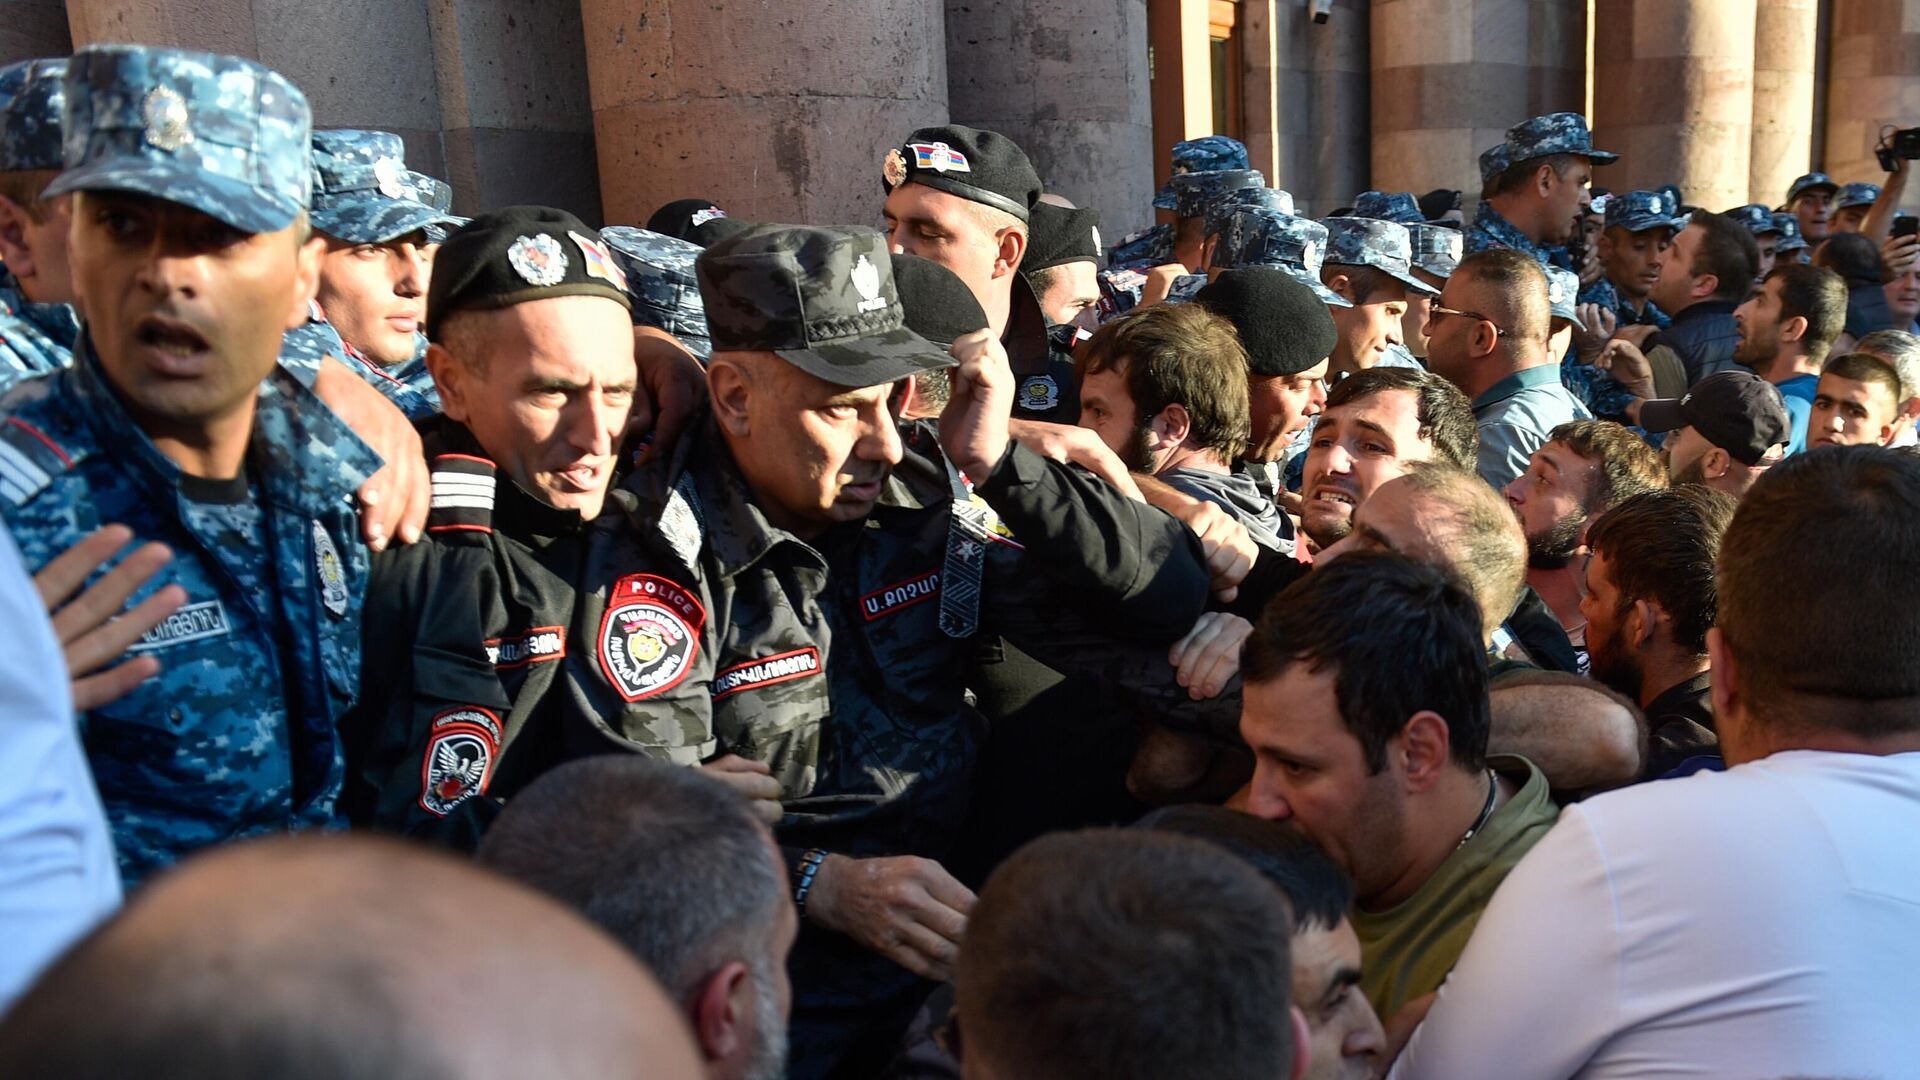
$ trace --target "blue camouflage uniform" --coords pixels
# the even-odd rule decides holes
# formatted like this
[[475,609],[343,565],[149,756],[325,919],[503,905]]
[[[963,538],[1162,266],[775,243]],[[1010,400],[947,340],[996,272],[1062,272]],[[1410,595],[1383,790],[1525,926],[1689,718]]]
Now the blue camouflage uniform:
[[[1173,200],[1169,206],[1182,219],[1205,218],[1229,196],[1240,191],[1266,191],[1265,180],[1259,171],[1241,168],[1178,173],[1170,180],[1167,189]],[[1173,235],[1170,229],[1166,236],[1165,257],[1156,262],[1109,262],[1109,269],[1101,274],[1102,317],[1111,317],[1136,307],[1142,298],[1144,276],[1138,272],[1175,261],[1172,247]],[[1183,275],[1169,291],[1168,301],[1187,301],[1206,283],[1204,273]],[[1142,249],[1149,254],[1159,254],[1158,241]],[[1285,201],[1291,205],[1290,194]]]
[[[195,849],[241,836],[334,824],[344,764],[334,724],[354,699],[359,659],[359,612],[368,559],[358,540],[352,494],[381,463],[301,382],[279,368],[261,386],[244,473],[229,482],[188,477],[142,432],[83,334],[71,368],[22,383],[0,401],[0,508],[29,566],[39,568],[106,522],[126,523],[140,541],[163,541],[174,551],[171,563],[133,599],[177,583],[188,594],[184,605],[132,649],[161,661],[161,672],[126,697],[79,717],[90,761],[115,837],[122,873],[129,887]],[[93,46],[74,54],[66,78],[65,171],[48,194],[104,187],[181,203],[247,233],[290,226],[308,198],[308,107],[301,93],[282,77],[241,58],[129,46]]]
[[[417,197],[429,193],[421,182],[432,179],[409,173],[404,166],[404,145],[400,136],[389,132],[355,129],[332,129],[313,132],[311,221],[316,232],[350,244],[388,244],[432,226],[444,227],[450,219],[439,208]],[[379,365],[348,341],[338,354],[353,370],[416,421],[435,415],[440,409],[438,394],[425,364],[426,336],[416,329],[413,357],[392,366]],[[288,334],[311,340],[290,341],[288,346],[305,351],[332,342],[310,322]],[[333,341],[342,339],[328,326]],[[420,299],[424,316],[424,294]]]
[[[1137,271],[1174,261],[1174,227],[1170,224],[1158,224],[1128,235],[1108,248],[1107,270],[1101,274],[1102,292],[1112,298],[1102,303],[1102,321],[1130,309],[1137,302],[1144,279]],[[1172,149],[1169,181],[1154,195],[1153,206],[1157,209],[1178,210],[1178,199],[1171,180],[1189,173],[1249,170],[1249,161],[1245,145],[1229,137],[1217,135],[1179,142]]]
[[[1481,157],[1483,182],[1490,182],[1489,169],[1496,175],[1511,166],[1549,155],[1566,154],[1588,158],[1594,166],[1612,163],[1617,155],[1594,148],[1585,120],[1579,113],[1563,112],[1532,117],[1508,129],[1500,152],[1489,151]],[[1487,201],[1482,201],[1465,236],[1465,248],[1469,253],[1495,248],[1509,248],[1527,253],[1544,266],[1549,264],[1575,270],[1566,248],[1534,243]]]
[[697,244],[640,228],[617,226],[601,230],[601,236],[625,275],[633,302],[633,322],[652,326],[671,334],[705,364],[713,349],[693,263],[703,249]]
[[1412,294],[1429,297],[1437,295],[1437,290],[1413,274],[1413,241],[1407,226],[1395,222],[1365,217],[1348,216],[1324,219],[1321,224],[1328,230],[1328,245],[1324,258],[1325,264],[1369,267],[1380,270],[1404,284]]
[[1801,232],[1797,217],[1790,212],[1774,212],[1772,216],[1775,228],[1781,237],[1776,245],[1776,263],[1783,261],[1806,262],[1809,246]]
[[[63,99],[61,84],[67,64],[63,58],[20,61],[0,69],[0,172],[58,170],[61,166],[60,111]],[[32,303],[11,271],[0,266],[0,392],[21,378],[53,372],[67,366],[80,328],[70,305]]]
[[1878,199],[1881,193],[1880,185],[1863,182],[1850,182],[1840,186],[1833,204],[1835,214],[1843,210],[1858,207],[1871,207]]
[[[1679,206],[1666,192],[1634,190],[1610,195],[1604,210],[1605,228],[1620,228],[1632,234],[1658,229],[1674,232],[1685,225],[1686,217],[1679,212]],[[1671,324],[1671,319],[1648,299],[1642,310],[1635,310],[1620,294],[1609,280],[1603,279],[1583,290],[1580,296],[1581,303],[1595,303],[1612,310],[1617,326],[1648,325],[1664,328]]]
[[1356,196],[1351,216],[1390,221],[1409,226],[1424,224],[1426,219],[1419,209],[1417,201],[1410,193],[1402,192],[1389,193],[1371,190]]

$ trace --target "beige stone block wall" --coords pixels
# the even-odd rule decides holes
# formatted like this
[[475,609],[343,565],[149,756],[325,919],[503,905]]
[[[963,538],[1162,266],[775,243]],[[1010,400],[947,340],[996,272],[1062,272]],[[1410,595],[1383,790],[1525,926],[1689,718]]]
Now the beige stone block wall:
[[1242,17],[1259,30],[1246,32],[1246,139],[1252,163],[1264,172],[1272,186],[1291,192],[1301,213],[1318,216],[1343,204],[1356,192],[1365,188],[1369,170],[1368,135],[1370,90],[1369,33],[1366,0],[1337,0],[1327,23],[1313,24],[1298,0],[1242,0]]
[[1582,110],[1584,101],[1585,0],[1378,0],[1372,5],[1371,180],[1377,189],[1422,192],[1438,187],[1462,189],[1469,214],[1478,197],[1478,153],[1503,137],[1506,128],[1534,114]]
[[656,207],[677,198],[708,197],[748,220],[879,224],[882,156],[915,127],[944,122],[949,114],[942,0],[839,0],[831,5],[742,3],[737,0],[581,0],[601,195],[607,222],[643,222]]
[[1813,158],[1814,86],[1817,46],[1818,0],[1758,0],[1755,34],[1751,147],[1749,169],[1749,199],[1777,206],[1793,179],[1809,170]]
[[[1838,180],[1880,182],[1885,178],[1872,154],[1883,126],[1920,127],[1920,0],[1832,0],[1832,37],[1828,75],[1829,96],[1825,146],[1827,170]],[[1903,207],[1920,213],[1920,183],[1909,183]]]

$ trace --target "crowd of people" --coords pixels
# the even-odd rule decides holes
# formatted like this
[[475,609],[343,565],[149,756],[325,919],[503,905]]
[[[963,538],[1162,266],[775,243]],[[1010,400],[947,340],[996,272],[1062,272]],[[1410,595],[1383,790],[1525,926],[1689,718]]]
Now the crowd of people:
[[1314,221],[1222,135],[1180,143],[1155,205],[1174,220],[1104,247],[1097,212],[1050,191],[1023,149],[999,133],[952,124],[907,132],[880,163],[874,227],[745,223],[701,198],[604,230],[539,205],[453,216],[448,184],[408,169],[396,134],[314,129],[300,89],[246,58],[99,44],[0,71],[0,608],[22,634],[0,671],[0,1071],[6,1077],[1238,1078],[1901,1077],[1920,1052],[1920,517],[1920,240],[1895,211],[1910,167],[1896,156],[1883,188],[1808,173],[1774,207],[1696,208],[1677,189],[1605,191],[1608,154],[1572,112],[1529,118],[1482,155],[1479,194],[1370,192]]

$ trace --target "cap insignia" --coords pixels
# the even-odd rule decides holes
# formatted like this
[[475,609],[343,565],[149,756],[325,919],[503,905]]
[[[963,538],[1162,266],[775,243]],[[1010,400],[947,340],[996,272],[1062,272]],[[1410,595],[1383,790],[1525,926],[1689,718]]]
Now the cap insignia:
[[1095,257],[1098,258],[1103,257],[1103,250],[1101,237],[1097,227],[1098,226],[1090,227],[1092,244]]
[[970,163],[964,154],[953,149],[943,141],[929,144],[914,143],[907,146],[914,153],[917,167],[941,173],[952,172],[971,173]]
[[[725,211],[718,207],[708,206],[695,211],[691,216],[691,225],[695,227],[702,226],[715,219],[724,218],[728,216]],[[896,156],[897,151],[893,151]]]
[[404,199],[409,194],[400,165],[394,158],[382,157],[374,163],[373,171],[379,193],[390,199]]
[[539,287],[549,287],[557,284],[564,279],[567,267],[567,259],[558,242],[548,234],[540,233],[532,236],[520,235],[509,248],[507,254],[510,263],[517,274],[530,284]]
[[883,163],[883,179],[889,188],[897,187],[905,181],[907,169],[904,157],[898,148],[893,148],[888,151]]
[[185,100],[178,91],[166,86],[158,86],[149,91],[143,102],[144,138],[147,143],[164,151],[173,152],[196,141],[190,125],[190,115]]
[[582,252],[584,263],[584,270],[588,277],[604,280],[624,292],[629,290],[626,275],[615,261],[606,245],[598,240],[569,230],[568,236]]
[[862,298],[856,309],[863,313],[884,309],[888,306],[888,302],[881,294],[880,275],[878,269],[864,253],[850,272],[852,283]]

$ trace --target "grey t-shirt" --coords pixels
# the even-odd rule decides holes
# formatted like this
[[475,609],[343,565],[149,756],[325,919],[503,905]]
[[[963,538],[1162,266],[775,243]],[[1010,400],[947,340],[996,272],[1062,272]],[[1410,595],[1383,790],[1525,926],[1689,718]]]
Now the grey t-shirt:
[[1219,505],[1247,528],[1256,544],[1290,556],[1294,548],[1292,523],[1275,505],[1252,476],[1242,473],[1223,473],[1193,468],[1181,467],[1160,472],[1158,478],[1181,492]]

